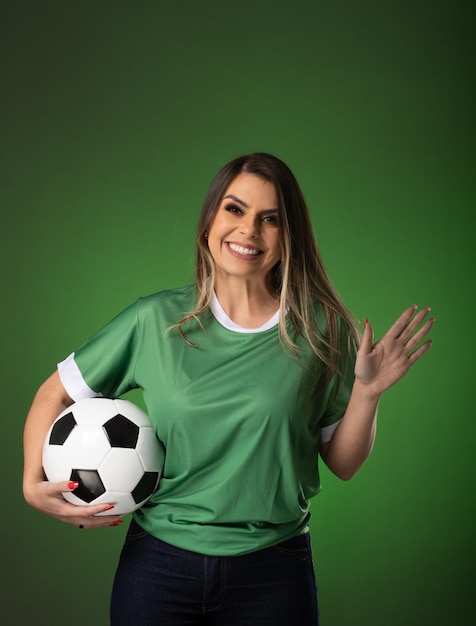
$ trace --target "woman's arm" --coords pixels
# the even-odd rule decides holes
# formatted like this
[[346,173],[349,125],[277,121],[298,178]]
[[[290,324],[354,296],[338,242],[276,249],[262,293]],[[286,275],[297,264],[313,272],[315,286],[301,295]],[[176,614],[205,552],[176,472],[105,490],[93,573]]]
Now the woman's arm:
[[375,436],[378,403],[383,393],[405,376],[413,364],[425,354],[431,345],[431,340],[426,340],[422,345],[418,346],[434,325],[434,318],[426,319],[430,311],[428,307],[415,314],[417,306],[413,306],[406,310],[378,342],[373,345],[373,334],[370,324],[366,322],[362,343],[357,354],[355,369],[355,380],[347,409],[330,442],[321,445],[320,454],[327,466],[341,479],[348,480],[359,470],[371,452]]
[[42,465],[42,446],[49,428],[58,415],[74,402],[66,392],[60,380],[57,372],[54,372],[41,386],[37,392],[27,417],[24,430],[24,481],[23,486],[25,499],[34,506],[30,500],[33,495],[32,490],[36,483],[45,480]]
[[24,460],[23,491],[26,501],[35,508],[62,521],[90,528],[110,525],[120,518],[113,515],[94,517],[97,513],[109,510],[109,505],[77,506],[66,502],[62,496],[62,492],[73,491],[77,485],[68,482],[54,483],[46,482],[42,465],[42,450],[46,435],[52,423],[61,412],[73,403],[63,386],[56,371],[40,387],[35,397],[27,417],[24,430]]

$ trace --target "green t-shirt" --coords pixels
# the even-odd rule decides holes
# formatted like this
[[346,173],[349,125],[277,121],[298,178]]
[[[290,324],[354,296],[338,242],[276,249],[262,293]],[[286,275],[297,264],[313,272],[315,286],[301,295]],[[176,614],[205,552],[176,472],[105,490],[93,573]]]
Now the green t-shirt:
[[[234,332],[220,324],[212,313],[202,316],[203,329],[194,321],[187,326],[186,335],[197,347],[189,346],[170,326],[193,308],[196,296],[194,286],[160,292],[141,299],[120,314],[72,355],[86,394],[117,397],[134,388],[141,388],[150,419],[166,451],[164,471],[157,492],[134,516],[139,524],[153,536],[178,547],[210,555],[237,555],[264,548],[306,531],[310,517],[309,499],[319,492],[318,449],[321,429],[338,421],[345,412],[353,379],[353,367],[348,367],[349,375],[342,386],[336,376],[321,395],[313,394],[316,378],[315,359],[302,341],[305,352],[302,364],[287,354],[279,341],[277,326],[253,333]],[[67,390],[82,383],[70,381],[60,367],[60,374]]]

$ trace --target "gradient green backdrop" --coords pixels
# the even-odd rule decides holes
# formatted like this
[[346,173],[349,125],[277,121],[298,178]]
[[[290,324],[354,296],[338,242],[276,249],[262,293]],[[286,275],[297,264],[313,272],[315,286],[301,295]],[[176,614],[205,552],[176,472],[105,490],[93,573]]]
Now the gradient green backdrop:
[[14,0],[1,8],[1,199],[2,311],[1,550],[0,621],[9,626],[92,626],[107,624],[109,590],[125,527],[83,532],[37,513],[23,502],[21,491],[21,437],[24,418],[37,386],[69,352],[138,296],[191,282],[195,223],[206,188],[219,166],[240,153],[257,150],[271,151],[290,164],[302,186],[309,205],[321,250],[339,292],[360,320],[369,316],[379,336],[406,305],[431,305],[437,320],[432,351],[382,400],[377,443],[369,462],[350,483],[342,483],[323,469],[324,490],[313,502],[313,539],[324,626],[386,626],[467,625],[474,616],[474,339],[474,83],[471,3],[415,0],[381,1],[242,0],[238,2],[217,1]]

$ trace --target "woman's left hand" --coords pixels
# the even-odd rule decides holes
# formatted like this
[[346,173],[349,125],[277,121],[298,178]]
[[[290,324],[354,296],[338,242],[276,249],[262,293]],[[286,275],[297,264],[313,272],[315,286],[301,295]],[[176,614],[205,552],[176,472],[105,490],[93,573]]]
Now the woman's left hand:
[[431,309],[427,307],[416,313],[417,306],[413,306],[405,310],[382,338],[374,344],[372,326],[366,321],[362,342],[357,354],[355,369],[356,382],[366,387],[369,392],[378,396],[395,384],[408,372],[412,365],[426,353],[430,347],[432,342],[428,339],[421,344],[433,326],[435,319],[427,317]]

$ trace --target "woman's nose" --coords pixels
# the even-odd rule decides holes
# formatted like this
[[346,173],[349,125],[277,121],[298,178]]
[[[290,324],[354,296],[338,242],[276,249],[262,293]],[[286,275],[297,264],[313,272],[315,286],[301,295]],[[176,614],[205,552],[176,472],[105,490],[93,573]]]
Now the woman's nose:
[[254,237],[258,236],[259,228],[259,224],[257,219],[250,215],[251,216],[245,216],[241,224],[241,231],[243,235],[250,237]]

